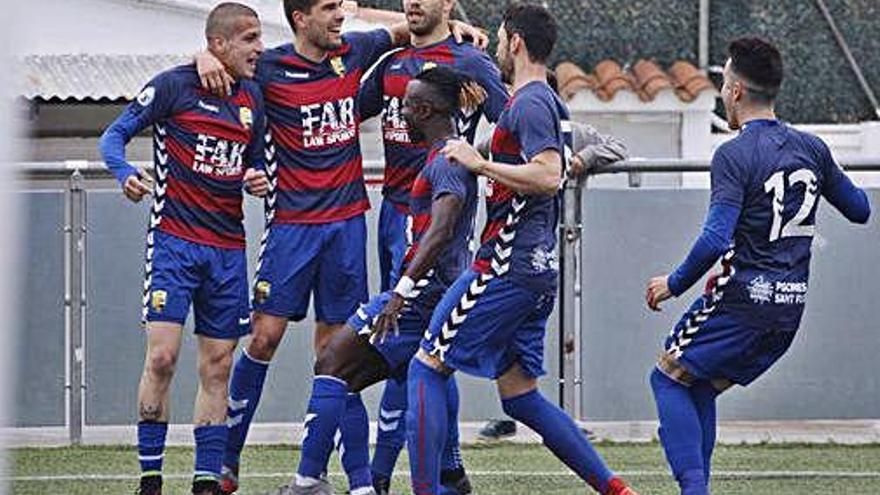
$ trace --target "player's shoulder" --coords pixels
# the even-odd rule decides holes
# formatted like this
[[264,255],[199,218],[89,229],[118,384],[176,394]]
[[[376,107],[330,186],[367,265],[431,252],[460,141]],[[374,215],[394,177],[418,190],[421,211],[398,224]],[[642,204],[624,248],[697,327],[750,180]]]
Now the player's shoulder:
[[563,107],[558,97],[549,85],[543,82],[535,81],[525,85],[514,94],[509,103],[510,110],[516,113],[533,113],[537,111],[549,111],[557,115]]
[[157,74],[152,80],[153,84],[162,85],[170,85],[179,88],[183,88],[195,85],[199,85],[200,81],[197,70],[194,63],[189,63],[169,68]]

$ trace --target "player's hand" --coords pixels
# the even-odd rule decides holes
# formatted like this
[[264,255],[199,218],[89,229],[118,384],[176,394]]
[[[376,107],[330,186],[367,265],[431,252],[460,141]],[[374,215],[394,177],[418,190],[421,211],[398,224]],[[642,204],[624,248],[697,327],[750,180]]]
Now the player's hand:
[[245,171],[243,179],[246,191],[252,195],[258,197],[263,197],[268,193],[270,185],[269,180],[265,171],[250,168]]
[[398,332],[398,321],[400,313],[404,306],[405,302],[404,298],[399,294],[393,293],[392,297],[386,304],[377,318],[375,323],[372,328],[373,331],[371,339],[375,342],[383,342],[389,332],[393,330],[396,336]]
[[582,176],[588,169],[588,168],[584,161],[580,157],[578,154],[574,154],[571,159],[569,163],[569,169],[568,173],[570,178],[578,178]]
[[123,194],[132,202],[137,203],[141,201],[144,197],[152,192],[153,184],[153,180],[147,171],[140,169],[136,173],[128,176],[123,184]]
[[470,38],[473,45],[479,49],[485,51],[488,46],[489,39],[487,34],[481,29],[458,20],[453,20],[449,22],[450,31],[457,43],[462,43],[465,38]]
[[358,2],[351,0],[343,0],[341,7],[346,17],[357,17],[359,8]]
[[485,161],[479,154],[470,144],[463,140],[458,139],[448,140],[441,152],[448,160],[457,162],[475,174],[480,174],[485,166]]
[[196,54],[194,58],[198,74],[203,88],[207,89],[217,96],[222,98],[230,95],[232,86],[235,81],[217,57],[206,50]]
[[646,303],[649,308],[654,311],[661,311],[660,303],[672,297],[668,284],[668,275],[664,275],[651,278],[648,283],[646,295]]

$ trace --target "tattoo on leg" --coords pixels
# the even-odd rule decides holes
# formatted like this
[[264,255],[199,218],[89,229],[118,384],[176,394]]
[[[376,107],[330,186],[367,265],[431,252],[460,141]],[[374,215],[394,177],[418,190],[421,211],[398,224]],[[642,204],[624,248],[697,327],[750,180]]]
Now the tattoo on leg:
[[139,414],[141,419],[145,421],[157,421],[162,418],[163,413],[163,409],[161,403],[153,404],[147,404],[142,402],[139,406]]
[[197,420],[196,425],[198,427],[206,426],[210,426],[225,425],[226,424],[225,420],[214,420],[207,418]]

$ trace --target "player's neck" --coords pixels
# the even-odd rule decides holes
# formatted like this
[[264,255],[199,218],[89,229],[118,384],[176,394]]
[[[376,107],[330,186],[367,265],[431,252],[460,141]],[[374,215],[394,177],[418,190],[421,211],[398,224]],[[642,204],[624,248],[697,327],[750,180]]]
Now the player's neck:
[[542,64],[537,64],[527,60],[517,60],[515,63],[513,89],[514,93],[529,83],[537,81],[546,82],[547,78],[547,67]]
[[430,33],[423,35],[417,35],[411,32],[411,44],[413,47],[420,48],[438,43],[448,38],[451,34],[449,27],[448,21],[442,22]]
[[293,44],[297,54],[310,61],[316,63],[322,62],[326,58],[328,51],[313,44],[303,37],[296,36],[293,41]]
[[426,140],[432,146],[438,142],[455,136],[455,129],[452,119],[444,119],[425,123],[424,124],[422,130]]
[[748,122],[758,120],[776,120],[776,116],[772,107],[748,107],[739,109],[739,122],[741,127],[746,125]]

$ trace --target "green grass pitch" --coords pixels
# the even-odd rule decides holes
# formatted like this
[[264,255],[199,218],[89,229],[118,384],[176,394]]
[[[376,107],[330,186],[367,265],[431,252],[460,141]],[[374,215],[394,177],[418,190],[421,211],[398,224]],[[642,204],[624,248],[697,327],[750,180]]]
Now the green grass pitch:
[[[798,445],[758,445],[754,446],[718,446],[714,460],[713,493],[720,495],[797,495],[827,493],[854,495],[880,495],[880,446]],[[70,447],[66,448],[18,449],[11,451],[5,477],[15,495],[47,494],[92,495],[134,493],[137,472],[136,452],[133,447]],[[586,494],[591,492],[542,446],[503,444],[473,445],[465,447],[463,454],[477,495],[512,494]],[[612,468],[622,473],[642,495],[676,495],[677,490],[668,473],[659,444],[603,444],[597,447]],[[262,494],[287,481],[296,466],[299,451],[290,446],[253,446],[244,450],[241,495]],[[192,467],[192,449],[175,447],[168,450],[165,463],[166,495],[188,494],[189,478]],[[405,454],[399,463],[394,488],[397,493],[408,493]],[[330,471],[337,493],[345,493],[345,480],[335,455]]]

